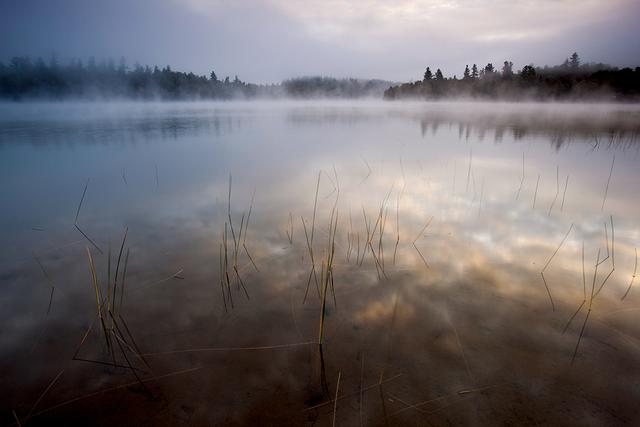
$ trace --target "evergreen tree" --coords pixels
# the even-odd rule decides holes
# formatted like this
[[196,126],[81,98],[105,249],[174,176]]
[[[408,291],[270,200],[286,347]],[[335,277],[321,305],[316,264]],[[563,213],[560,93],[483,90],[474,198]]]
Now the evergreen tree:
[[468,65],[466,65],[465,68],[464,72],[463,77],[464,80],[468,80],[470,77],[470,71]]
[[495,71],[494,66],[491,64],[493,63],[488,63],[484,68],[485,77],[486,76],[493,74]]
[[477,79],[478,77],[478,69],[476,64],[474,64],[472,65],[471,78],[473,79]]
[[502,72],[503,77],[511,77],[513,74],[513,63],[510,61],[504,61],[503,65]]
[[432,79],[433,77],[433,75],[429,67],[427,67],[425,72],[424,75],[424,81],[428,81]]
[[536,72],[534,66],[532,64],[524,66],[520,73],[520,77],[525,81],[529,82],[533,82],[536,78]]
[[571,70],[576,70],[578,69],[580,64],[580,60],[579,56],[575,51],[570,57],[568,62],[569,68],[573,69]]
[[210,74],[210,80],[214,82],[218,82],[218,79],[216,74],[215,71],[212,70]]
[[439,81],[445,80],[444,79],[443,74],[439,68],[438,68],[435,75],[435,79]]

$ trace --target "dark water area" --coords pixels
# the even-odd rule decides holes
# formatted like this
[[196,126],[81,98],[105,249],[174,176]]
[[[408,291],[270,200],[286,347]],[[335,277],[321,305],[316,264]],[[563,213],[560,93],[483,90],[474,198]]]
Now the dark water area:
[[111,425],[635,425],[639,424],[640,279],[635,280],[640,233],[640,107],[634,105],[334,102],[0,104],[0,332],[1,422],[9,425]]

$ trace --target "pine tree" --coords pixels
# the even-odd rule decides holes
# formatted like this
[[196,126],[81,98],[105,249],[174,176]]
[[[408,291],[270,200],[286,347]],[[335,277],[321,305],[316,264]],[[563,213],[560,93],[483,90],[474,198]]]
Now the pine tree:
[[570,56],[569,61],[569,63],[568,64],[571,69],[576,70],[578,69],[580,64],[580,60],[579,55],[575,52]]
[[428,81],[432,79],[433,77],[433,75],[429,67],[427,67],[425,72],[424,75],[424,81]]
[[503,65],[502,72],[503,77],[511,77],[513,74],[513,63],[510,61],[504,61]]
[[494,65],[493,67],[492,63],[488,63],[485,67],[484,69],[485,75],[489,75],[495,72]]

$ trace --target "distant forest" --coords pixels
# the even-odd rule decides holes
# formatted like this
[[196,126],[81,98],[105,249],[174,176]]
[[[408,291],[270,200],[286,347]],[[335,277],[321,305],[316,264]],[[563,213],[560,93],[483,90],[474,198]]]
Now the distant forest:
[[122,58],[116,66],[114,61],[97,62],[92,58],[85,64],[78,59],[61,65],[55,57],[46,62],[40,58],[33,60],[28,57],[14,57],[6,64],[0,62],[0,98],[14,100],[46,99],[51,100],[78,99],[192,100],[199,99],[242,99],[288,97],[328,97],[333,98],[382,97],[384,90],[395,83],[379,80],[341,79],[325,77],[303,77],[287,80],[279,84],[261,85],[243,82],[237,76],[220,79],[213,70],[208,76],[172,70],[169,66],[162,68],[137,65],[130,68]]
[[470,67],[466,66],[461,77],[445,78],[440,68],[433,72],[429,66],[425,70],[423,80],[411,82],[389,87],[384,93],[384,99],[410,99],[473,98],[515,100],[597,100],[624,101],[640,101],[640,67],[619,69],[603,63],[582,63],[578,54],[574,53],[560,65],[537,67],[532,64],[526,65],[519,71],[514,71],[512,62],[506,60],[498,71],[491,63],[479,69],[475,63]]
[[137,65],[130,67],[123,58],[117,64],[112,60],[98,62],[91,58],[85,63],[79,60],[61,63],[53,57],[47,61],[25,57],[14,57],[7,63],[0,62],[0,99],[17,100],[116,99],[150,100],[245,99],[290,97],[295,98],[343,98],[428,99],[467,98],[518,100],[589,100],[640,101],[640,67],[621,69],[600,63],[582,63],[576,52],[559,65],[538,67],[532,64],[524,66],[521,70],[513,70],[513,62],[505,61],[499,69],[490,63],[483,67],[466,66],[461,76],[445,77],[439,68],[434,72],[427,66],[422,80],[401,84],[382,80],[338,79],[327,77],[300,77],[269,85],[246,83],[236,76],[219,78],[213,70],[207,75],[198,75],[191,72],[174,71],[168,66],[163,68]]

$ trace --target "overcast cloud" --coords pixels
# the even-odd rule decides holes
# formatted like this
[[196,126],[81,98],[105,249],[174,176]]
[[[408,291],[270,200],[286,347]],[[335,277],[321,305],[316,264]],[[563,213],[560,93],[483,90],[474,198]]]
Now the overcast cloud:
[[5,61],[15,55],[86,59],[92,55],[99,59],[125,57],[129,64],[170,65],[174,68],[204,74],[214,69],[219,76],[238,75],[241,79],[256,82],[276,82],[288,77],[306,75],[350,76],[401,81],[420,78],[425,67],[442,68],[445,75],[462,74],[465,64],[501,63],[505,59],[512,60],[518,68],[531,62],[537,65],[556,64],[577,50],[585,61],[607,62],[619,66],[640,66],[640,0],[350,0],[235,0],[0,0],[0,58]]

